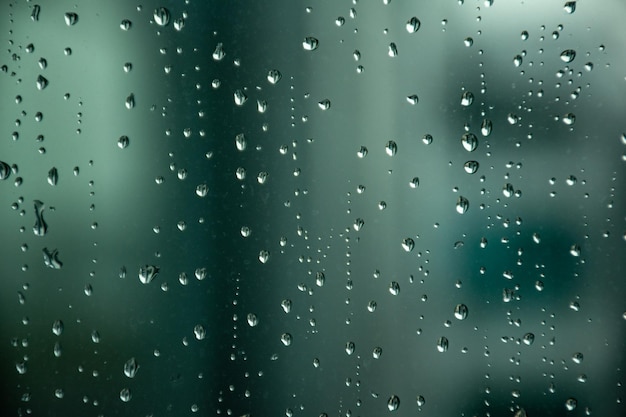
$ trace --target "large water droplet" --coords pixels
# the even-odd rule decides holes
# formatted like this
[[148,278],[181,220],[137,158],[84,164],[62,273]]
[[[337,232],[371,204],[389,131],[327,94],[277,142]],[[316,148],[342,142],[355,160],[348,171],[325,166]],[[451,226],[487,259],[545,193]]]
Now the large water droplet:
[[236,135],[235,140],[237,150],[242,151],[246,150],[247,145],[247,141],[244,134],[242,133]]
[[566,400],[565,405],[565,406],[568,411],[573,411],[577,406],[577,400],[574,398],[570,398]]
[[571,62],[575,59],[576,55],[576,54],[575,50],[569,49],[565,50],[560,54],[560,57],[562,61],[567,63]]
[[140,267],[138,276],[141,283],[146,284],[147,284],[154,280],[154,278],[158,275],[160,268],[153,265],[146,265],[142,267]]
[[159,26],[163,27],[167,25],[168,25],[169,22],[171,17],[170,12],[167,8],[163,7],[159,7],[154,10],[153,15],[154,22]]
[[459,196],[456,203],[456,210],[459,214],[463,214],[468,210],[469,206],[469,200],[462,196]]
[[583,361],[584,357],[582,353],[581,352],[577,352],[572,355],[572,361],[577,364],[581,364]]
[[394,281],[390,282],[389,291],[392,295],[397,296],[400,292],[400,287],[398,282]]
[[523,337],[523,339],[522,340],[525,345],[532,345],[535,339],[535,337],[533,333],[526,333]]
[[581,248],[579,245],[575,244],[570,247],[570,254],[575,257],[579,257],[581,254]]
[[125,388],[121,390],[119,395],[122,402],[128,402],[131,400],[132,396],[131,392],[129,388]]
[[47,79],[41,75],[38,75],[38,76],[36,80],[36,86],[38,90],[42,90],[46,88],[47,87],[49,83]]
[[421,395],[418,395],[416,398],[417,403],[418,407],[420,407],[424,406],[425,402],[425,398]]
[[52,327],[52,331],[54,335],[59,336],[63,333],[64,327],[64,325],[62,321],[60,320],[55,320],[53,323]]
[[388,399],[387,406],[389,411],[395,411],[399,408],[400,404],[400,400],[398,396],[394,395],[393,395]]
[[198,340],[202,340],[206,338],[206,330],[204,326],[200,324],[196,324],[198,325],[195,325],[193,330],[195,338]]
[[120,149],[124,149],[128,147],[130,142],[128,136],[124,135],[118,139],[118,140],[117,144]]
[[467,318],[468,314],[468,309],[466,305],[464,304],[457,304],[454,310],[454,315],[456,319],[460,320],[464,320]]
[[223,48],[223,43],[218,43],[216,46],[214,51],[212,55],[213,59],[217,61],[221,61],[225,56],[226,54]]
[[409,237],[402,239],[402,248],[407,252],[409,252],[413,250],[415,245],[415,243],[413,239]]
[[378,359],[381,357],[382,353],[382,348],[380,347],[375,347],[373,350],[372,355],[374,359]]
[[517,67],[521,66],[523,61],[523,59],[521,55],[516,55],[513,59],[514,66]]
[[47,231],[47,225],[43,217],[43,212],[45,208],[44,203],[38,200],[34,200],[34,206],[36,219],[35,224],[33,227],[33,231],[36,236],[44,236]]
[[439,338],[437,342],[437,350],[440,352],[445,352],[447,351],[449,346],[449,342],[447,338],[442,336],[442,337]]
[[129,378],[134,378],[138,370],[139,366],[136,361],[134,357],[133,357],[124,363],[123,371],[125,376]]
[[407,32],[412,33],[414,33],[418,31],[421,25],[421,24],[420,20],[416,17],[411,17],[407,22],[405,27],[406,27]]
[[75,25],[78,21],[78,16],[76,13],[70,12],[68,12],[64,14],[64,19],[67,26],[71,26]]
[[33,6],[33,9],[31,13],[31,18],[33,21],[37,21],[39,20],[39,16],[41,9],[40,5],[37,4]]
[[291,310],[292,305],[292,301],[288,299],[285,299],[281,301],[281,306],[283,310],[285,313],[289,313]]
[[268,72],[267,76],[267,80],[272,84],[276,84],[281,80],[282,76],[281,72],[279,70],[273,69]]
[[54,269],[61,269],[63,264],[58,258],[58,249],[48,250],[47,248],[43,248],[42,253],[43,251],[43,257],[45,266]]
[[289,333],[283,333],[280,339],[284,346],[290,346],[292,342],[292,335]]
[[418,103],[419,99],[417,95],[413,94],[414,95],[410,95],[406,98],[408,103],[412,105],[416,105]]
[[135,107],[135,97],[133,93],[129,94],[125,100],[125,106],[127,109],[131,109]]
[[571,14],[575,12],[576,8],[576,1],[567,1],[564,5],[564,9],[566,13]]
[[473,103],[474,99],[473,93],[470,92],[470,91],[466,91],[462,94],[461,101],[461,105],[465,107],[469,106]]
[[57,185],[58,181],[58,171],[56,167],[54,167],[50,169],[48,173],[47,180],[48,183],[53,186]]
[[322,110],[326,110],[330,108],[331,106],[331,101],[328,99],[324,99],[319,102],[318,103],[318,107]]
[[562,119],[563,123],[569,126],[573,125],[575,123],[576,119],[576,118],[575,114],[572,113],[568,113],[564,115]]
[[317,38],[309,36],[304,39],[302,43],[303,48],[308,51],[312,51],[318,48],[319,42]]
[[247,316],[247,322],[250,327],[254,327],[257,326],[259,321],[257,316],[253,313],[249,313]]
[[389,140],[385,146],[385,152],[390,156],[394,156],[397,152],[397,145],[394,140]]
[[270,257],[270,255],[269,251],[265,250],[261,250],[259,253],[258,257],[259,261],[263,264],[267,263]]
[[240,89],[236,89],[234,93],[234,101],[237,106],[241,106],[246,102],[248,98],[244,91]]
[[464,135],[463,133],[461,140],[462,140],[462,144],[465,150],[469,152],[473,152],[477,148],[478,144],[478,140],[476,136],[472,133],[465,133]]
[[11,169],[10,165],[5,162],[1,161],[0,162],[0,180],[4,180],[8,179],[11,173]]

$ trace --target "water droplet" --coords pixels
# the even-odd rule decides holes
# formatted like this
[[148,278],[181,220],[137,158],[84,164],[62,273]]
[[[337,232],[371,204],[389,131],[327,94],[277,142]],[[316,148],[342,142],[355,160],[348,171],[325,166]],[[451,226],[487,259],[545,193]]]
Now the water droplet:
[[415,243],[413,239],[409,237],[402,239],[402,247],[406,252],[410,252],[414,249]]
[[34,200],[34,206],[36,219],[35,224],[33,227],[33,231],[36,236],[44,236],[47,231],[47,225],[43,217],[43,212],[45,208],[44,203],[38,200]]
[[129,378],[134,378],[138,370],[139,366],[136,361],[134,357],[133,357],[124,363],[123,371],[125,376]]
[[355,343],[351,341],[350,341],[346,343],[345,350],[348,355],[352,355],[354,353],[355,349]]
[[440,352],[445,352],[447,351],[449,346],[449,342],[447,338],[445,337],[440,337],[437,342],[437,350]]
[[167,8],[163,7],[159,7],[154,10],[153,15],[154,22],[159,26],[163,27],[168,25],[171,17],[170,12]]
[[124,135],[122,137],[121,135],[117,142],[117,146],[121,149],[123,149],[127,148],[129,144],[129,140],[128,136]]
[[533,238],[532,236],[534,243],[539,244],[541,240],[541,238],[539,234],[537,233],[533,233]]
[[93,343],[100,343],[100,336],[98,331],[97,330],[93,330],[91,334],[91,338]]
[[382,348],[380,347],[375,347],[373,350],[372,355],[374,359],[378,359],[381,357],[382,353]]
[[563,123],[569,126],[573,125],[574,124],[576,120],[576,116],[572,113],[568,113],[564,115],[562,119]]
[[357,155],[359,158],[363,158],[368,155],[368,151],[367,147],[363,146],[361,146],[359,150],[357,151]]
[[254,327],[258,325],[258,321],[259,321],[257,317],[254,313],[249,313],[247,316],[247,322],[250,327]]
[[561,60],[566,63],[570,63],[571,62],[575,59],[576,55],[576,54],[575,50],[569,49],[563,51],[560,55]]
[[394,395],[393,395],[388,399],[387,406],[389,411],[395,411],[399,408],[400,404],[400,400],[398,396]]
[[132,22],[131,21],[127,19],[123,19],[120,24],[120,28],[125,31],[126,31],[130,30],[132,26]]
[[394,281],[390,282],[389,291],[392,295],[396,296],[398,295],[400,291],[400,287],[398,282]]
[[174,20],[173,24],[176,31],[180,31],[184,28],[186,21],[184,18],[178,18]]
[[38,90],[42,90],[46,88],[47,87],[49,83],[47,79],[41,75],[38,75],[38,76],[36,80],[36,86]]
[[406,27],[407,32],[412,33],[414,33],[418,31],[421,25],[421,24],[420,20],[416,17],[411,17],[407,22],[405,27]]
[[291,310],[292,305],[292,301],[288,299],[285,299],[281,301],[281,306],[283,310],[285,313],[289,313]]
[[340,16],[336,18],[335,23],[339,28],[345,24],[345,18],[341,16]]
[[575,176],[571,175],[566,179],[566,183],[568,186],[572,186],[576,184],[577,182],[577,178]]
[[37,21],[39,20],[39,16],[41,9],[40,5],[37,4],[33,6],[33,9],[31,13],[31,18],[33,21]]
[[266,183],[269,176],[269,173],[265,172],[266,171],[262,171],[257,174],[257,182],[260,184],[264,184]]
[[308,51],[312,51],[318,48],[319,42],[316,38],[309,36],[304,39],[302,43],[303,48]]
[[385,152],[390,156],[394,156],[397,152],[397,145],[393,140],[389,140],[385,146]]
[[194,335],[197,340],[201,340],[205,339],[206,335],[206,330],[204,326],[200,324],[196,324],[193,329]]
[[564,9],[566,13],[571,14],[572,14],[575,12],[576,8],[576,1],[567,1],[564,5]]
[[223,43],[218,43],[216,46],[212,56],[215,61],[220,61],[224,58],[226,54],[223,47]]
[[527,417],[527,415],[526,411],[522,408],[523,409],[519,409],[514,415],[514,417]]
[[124,62],[123,68],[124,72],[129,73],[132,69],[132,63],[128,62],[126,62],[125,64]]
[[261,263],[264,264],[268,262],[270,255],[269,251],[265,250],[261,250],[259,253],[258,258]]
[[322,110],[326,110],[330,108],[331,106],[331,101],[328,99],[324,99],[319,102],[318,103],[318,107]]
[[469,200],[462,196],[459,196],[456,203],[456,209],[457,213],[462,214],[463,214],[468,211],[469,205]]
[[392,43],[389,44],[388,49],[388,55],[391,57],[396,57],[398,54],[398,52],[396,44],[392,42]]
[[64,325],[62,321],[60,320],[55,320],[53,323],[52,327],[52,331],[54,335],[59,336],[63,333],[64,327]]
[[129,388],[125,388],[121,390],[119,395],[122,402],[128,402],[130,401],[132,397],[131,392]]
[[486,137],[490,135],[492,131],[493,126],[492,121],[488,119],[484,119],[481,124],[481,134]]
[[16,369],[19,375],[20,374],[25,374],[27,371],[27,367],[25,362],[19,362],[21,363],[16,363]]
[[464,320],[467,318],[468,314],[468,309],[466,305],[464,304],[457,304],[454,310],[454,315],[456,319],[460,320]]
[[197,186],[195,191],[196,195],[202,198],[206,197],[206,196],[208,193],[209,189],[208,185],[203,183],[204,184],[200,184]]
[[566,399],[565,406],[568,411],[573,411],[577,406],[577,400],[573,398]]
[[58,358],[59,357],[62,355],[62,348],[60,343],[59,342],[55,342],[53,349],[53,352],[54,356]]
[[325,281],[325,275],[323,272],[319,271],[317,271],[315,277],[316,284],[318,287],[322,287],[324,285]]
[[521,34],[521,39],[524,41],[528,39],[529,37],[529,33],[526,31],[522,31]]
[[419,185],[419,179],[418,177],[413,177],[409,183],[409,186],[412,188],[417,188]]
[[53,186],[57,185],[58,181],[58,171],[56,167],[54,167],[50,169],[48,173],[47,180],[48,183]]
[[470,160],[472,161],[469,161],[465,162],[464,167],[465,172],[469,174],[473,174],[476,173],[479,167],[479,163],[476,161]]
[[583,362],[584,356],[581,352],[577,352],[572,355],[572,361],[577,364],[581,364]]
[[0,161],[0,180],[4,180],[8,179],[11,173],[11,167],[6,162]]
[[142,267],[140,267],[138,276],[141,283],[146,284],[150,283],[157,276],[159,272],[160,268],[153,265],[146,265]]
[[58,250],[54,249],[51,251],[44,247],[42,251],[43,253],[43,257],[45,266],[54,269],[61,269],[63,264],[58,258]]
[[471,47],[473,44],[473,38],[469,37],[468,37],[464,39],[464,45],[467,47]]
[[282,75],[280,71],[276,69],[273,69],[268,72],[267,76],[267,80],[272,84],[276,84],[281,80],[282,76]]
[[135,107],[135,97],[133,93],[132,93],[126,98],[125,102],[125,106],[127,109],[131,109]]
[[517,67],[521,66],[523,62],[523,59],[521,55],[516,55],[513,59],[514,66]]
[[418,103],[419,99],[417,95],[414,94],[406,97],[408,103],[412,105],[416,105]]
[[377,304],[377,302],[373,300],[372,300],[368,303],[367,310],[372,313],[376,310]]
[[508,198],[514,195],[514,189],[512,184],[508,183],[503,186],[503,190],[502,191],[504,196]]
[[[388,204],[384,201],[380,201],[378,204],[378,206],[379,210],[383,210],[386,209],[387,205]],[[626,237],[625,238],[626,240]]]
[[519,117],[516,115],[512,113],[509,113],[507,116],[507,121],[512,125],[517,124],[519,121]]
[[488,244],[488,240],[484,237],[481,237],[480,242],[480,248],[486,248]]
[[594,66],[592,62],[588,62],[584,65],[584,69],[588,72],[590,72],[592,71]]
[[64,14],[64,19],[67,26],[71,26],[75,25],[78,21],[78,16],[76,13],[70,12],[68,12]]
[[433,136],[429,134],[425,134],[422,139],[422,142],[426,145],[430,145],[433,141]]
[[248,98],[244,91],[240,89],[236,89],[234,93],[234,101],[237,106],[241,106],[246,102]]
[[581,248],[579,245],[575,244],[570,247],[570,254],[575,257],[579,257],[581,254]]
[[464,135],[463,133],[461,140],[462,140],[462,144],[465,150],[469,152],[473,152],[477,148],[478,144],[478,140],[476,136],[472,133],[465,133]]
[[364,225],[364,220],[361,218],[357,218],[354,223],[353,226],[354,230],[356,231],[360,231]]
[[236,147],[239,151],[243,151],[245,150],[247,146],[247,142],[244,134],[242,133],[241,133],[236,135],[235,140]]
[[465,107],[470,106],[473,102],[474,98],[473,93],[470,92],[470,91],[466,91],[462,94],[461,101],[461,105]]
[[532,345],[535,339],[535,337],[533,333],[527,333],[523,336],[522,340],[524,344],[529,346]]
[[289,333],[283,333],[280,339],[284,346],[290,346],[292,342],[292,335]]

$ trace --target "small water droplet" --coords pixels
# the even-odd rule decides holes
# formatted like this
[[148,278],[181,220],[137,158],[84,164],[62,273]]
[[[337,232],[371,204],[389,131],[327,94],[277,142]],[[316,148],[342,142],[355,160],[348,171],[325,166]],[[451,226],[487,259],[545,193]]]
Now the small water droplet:
[[346,343],[345,350],[348,355],[352,355],[354,353],[355,349],[355,343],[351,341],[350,341]]
[[193,329],[194,335],[197,340],[201,340],[205,339],[206,335],[206,330],[204,326],[200,324],[196,324]]
[[119,395],[122,402],[128,402],[131,400],[132,396],[131,392],[129,388],[125,388],[121,390]]
[[170,12],[167,8],[163,7],[159,7],[154,10],[153,15],[154,22],[159,26],[163,27],[168,25],[171,17]]
[[137,373],[139,366],[136,361],[134,357],[133,357],[124,363],[123,370],[125,376],[129,378],[134,378]]
[[433,141],[433,136],[430,134],[425,134],[422,139],[422,142],[426,145],[430,145]]
[[385,152],[390,156],[394,156],[397,152],[397,145],[394,140],[389,140],[385,146]]
[[120,28],[125,31],[126,31],[130,30],[132,26],[132,22],[131,21],[127,19],[123,19],[120,24]]
[[479,163],[476,161],[470,160],[472,161],[469,161],[465,162],[464,167],[465,172],[469,174],[473,174],[476,173],[479,167]]
[[52,327],[52,331],[54,335],[59,336],[63,333],[64,327],[64,325],[62,321],[60,320],[55,320],[53,323]]
[[529,37],[529,33],[525,30],[521,32],[521,39],[524,41],[528,39]]
[[345,24],[345,18],[341,16],[340,16],[336,18],[335,23],[339,28]]
[[368,152],[368,151],[367,147],[363,146],[361,146],[359,150],[357,152],[357,156],[360,158],[364,158],[367,156]]
[[564,115],[562,119],[563,123],[569,126],[573,125],[575,123],[576,119],[576,118],[575,114],[572,113],[568,113]]
[[406,27],[407,32],[412,33],[414,33],[418,31],[421,25],[421,24],[420,20],[416,17],[411,17],[407,22],[405,27]]
[[288,299],[283,299],[281,302],[281,306],[283,310],[285,313],[289,313],[291,310],[292,305],[292,301]]
[[488,119],[484,119],[481,124],[481,134],[486,137],[490,135],[492,131],[493,126],[492,121]]
[[356,231],[360,231],[364,225],[364,220],[361,218],[357,218],[354,223],[353,226],[354,230]]
[[535,337],[533,333],[527,333],[523,336],[522,340],[524,344],[529,346],[532,345],[535,339]]
[[140,267],[138,276],[141,283],[146,284],[147,284],[154,280],[154,278],[158,275],[160,268],[153,265],[146,265],[142,267]]
[[521,66],[523,62],[523,59],[521,55],[516,55],[513,59],[514,66],[517,67]]
[[242,151],[246,150],[247,145],[247,141],[244,134],[240,133],[241,134],[237,134],[235,138],[235,142],[237,150]]
[[503,188],[502,192],[505,197],[510,198],[514,193],[514,189],[512,184],[508,183],[506,183],[503,187]]
[[566,399],[565,406],[568,411],[572,411],[576,409],[577,405],[577,400],[573,398]]
[[318,107],[322,110],[326,110],[330,108],[331,106],[331,101],[328,99],[324,99],[319,102],[318,103]]
[[478,138],[472,133],[467,133],[463,134],[461,139],[464,149],[469,152],[473,152],[478,146]]
[[197,196],[203,198],[207,196],[209,189],[208,185],[203,183],[204,184],[199,184],[196,188],[195,192]]
[[571,62],[575,59],[576,55],[576,54],[575,50],[569,49],[563,51],[560,55],[561,60],[566,63],[570,63]]
[[315,37],[309,36],[304,39],[302,43],[303,48],[308,51],[312,51],[318,48],[319,42]]
[[54,167],[50,169],[48,173],[47,180],[48,183],[53,186],[57,185],[58,181],[58,171],[56,167]]
[[174,20],[173,24],[176,31],[180,31],[184,28],[186,21],[184,18],[178,18]]
[[425,405],[425,399],[422,395],[418,395],[416,398],[417,403],[418,407],[421,407]]
[[579,257],[581,254],[581,248],[579,245],[575,244],[570,247],[570,254],[575,257]]
[[76,13],[70,12],[68,12],[64,14],[64,19],[67,26],[71,26],[75,25],[78,21],[78,16]]
[[398,282],[394,281],[390,282],[389,291],[392,295],[396,296],[398,295],[400,291],[400,287]]
[[577,352],[572,355],[572,361],[577,364],[581,364],[583,362],[584,356],[581,352]]
[[135,107],[135,97],[133,93],[131,93],[125,100],[125,106],[127,109],[131,109]]

